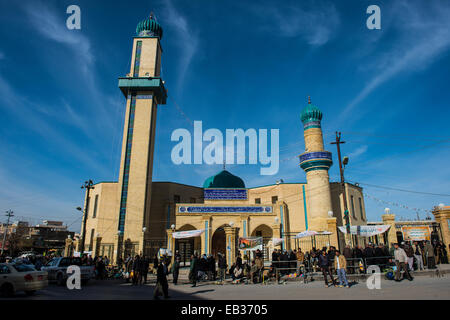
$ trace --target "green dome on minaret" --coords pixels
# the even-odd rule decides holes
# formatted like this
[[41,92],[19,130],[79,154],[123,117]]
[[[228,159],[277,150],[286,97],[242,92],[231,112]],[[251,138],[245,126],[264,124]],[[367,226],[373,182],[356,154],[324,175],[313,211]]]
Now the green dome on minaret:
[[320,122],[322,119],[323,114],[319,108],[311,103],[311,100],[309,96],[308,99],[308,105],[302,110],[301,115],[301,121],[303,122],[304,128],[304,129],[315,128],[313,127],[320,128]]
[[224,170],[219,173],[206,179],[203,185],[203,188],[245,188],[245,186],[244,181],[240,178],[236,176],[225,170]]
[[308,105],[302,110],[301,115],[301,120],[303,123],[311,121],[321,121],[323,115],[320,109],[316,106],[312,104],[311,103],[310,97],[308,97]]
[[156,20],[152,13],[151,13],[149,17],[146,19],[138,23],[136,30],[136,32],[137,36],[142,37],[158,37],[161,39],[163,34],[163,30],[161,26]]

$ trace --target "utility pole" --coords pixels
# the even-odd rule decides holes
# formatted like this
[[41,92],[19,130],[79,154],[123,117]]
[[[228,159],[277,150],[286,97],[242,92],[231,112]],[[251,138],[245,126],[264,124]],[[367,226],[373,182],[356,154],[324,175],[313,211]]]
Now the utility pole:
[[338,157],[340,174],[341,181],[341,185],[343,189],[344,214],[345,223],[347,235],[347,239],[346,243],[350,242],[353,246],[352,236],[350,232],[350,224],[349,213],[348,209],[346,192],[344,174],[344,170],[342,164],[341,154],[340,147],[341,144],[345,143],[345,141],[341,141],[341,132],[336,132],[336,141],[330,143],[332,144],[336,144],[337,148]]
[[90,190],[94,188],[94,184],[92,180],[90,180],[83,183],[85,184],[81,186],[81,189],[85,189],[87,190],[85,208],[83,212],[83,225],[81,241],[80,250],[80,256],[82,256],[84,251],[85,246],[86,230],[86,224],[88,216],[89,203],[90,199]]
[[6,241],[8,228],[9,226],[10,218],[15,215],[13,215],[13,211],[12,210],[8,210],[7,212],[6,210],[6,216],[8,217],[7,219],[6,228],[4,228],[3,237],[2,246],[1,255],[3,255]]

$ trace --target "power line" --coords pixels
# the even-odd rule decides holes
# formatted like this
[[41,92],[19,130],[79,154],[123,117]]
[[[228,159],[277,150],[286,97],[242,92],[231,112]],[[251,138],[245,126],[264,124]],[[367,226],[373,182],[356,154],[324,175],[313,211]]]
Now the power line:
[[4,229],[3,236],[2,247],[1,251],[1,255],[3,255],[5,246],[6,240],[9,224],[10,218],[15,215],[13,215],[13,211],[12,210],[8,210],[7,212],[6,210],[6,216],[8,217],[6,225],[6,228]]
[[442,194],[423,192],[403,189],[390,187],[383,186],[366,183],[357,182],[347,180],[352,183],[357,183],[361,185],[364,185],[378,188],[396,191],[412,193],[426,195],[441,196],[450,197],[450,194]]

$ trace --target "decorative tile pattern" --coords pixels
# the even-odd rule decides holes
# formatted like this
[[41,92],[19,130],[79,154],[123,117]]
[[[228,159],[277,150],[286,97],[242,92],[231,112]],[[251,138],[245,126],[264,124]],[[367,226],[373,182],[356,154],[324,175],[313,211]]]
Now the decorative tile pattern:
[[142,41],[137,41],[136,45],[135,60],[134,68],[133,77],[138,77],[139,75],[140,60],[141,56],[142,45]]
[[314,159],[327,159],[332,160],[332,157],[331,152],[325,151],[321,151],[323,152],[313,152],[305,153],[299,156],[300,162],[302,162]]
[[136,94],[136,99],[152,99],[153,97],[153,95],[151,94],[143,95],[145,94],[138,94],[137,96]]
[[118,230],[123,232],[124,231],[126,211],[127,197],[129,177],[130,162],[131,154],[132,143],[134,123],[135,112],[136,102],[136,95],[134,94],[128,97],[131,99],[130,106],[128,125],[126,146],[126,150],[124,162],[123,180],[120,204],[119,223]]
[[248,198],[247,193],[247,189],[204,189],[204,199],[207,200],[247,200]]
[[177,209],[179,213],[272,213],[274,209],[270,206],[181,206]]

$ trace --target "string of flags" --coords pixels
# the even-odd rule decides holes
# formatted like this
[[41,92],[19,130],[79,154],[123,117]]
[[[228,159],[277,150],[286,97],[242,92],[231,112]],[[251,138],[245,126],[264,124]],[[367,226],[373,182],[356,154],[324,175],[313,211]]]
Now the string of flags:
[[393,206],[404,209],[408,210],[412,210],[418,213],[420,212],[427,213],[432,213],[432,211],[430,210],[419,208],[414,207],[410,207],[406,205],[401,204],[397,202],[386,201],[370,195],[364,192],[364,196],[379,203],[381,203],[387,205]]

